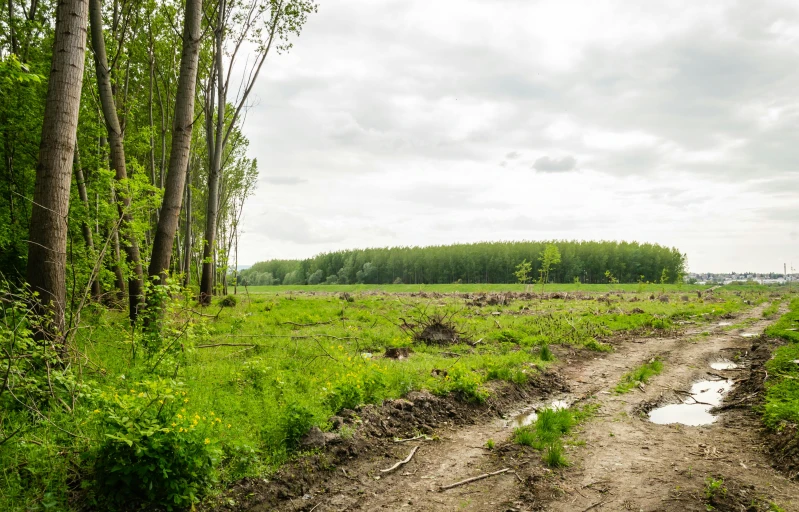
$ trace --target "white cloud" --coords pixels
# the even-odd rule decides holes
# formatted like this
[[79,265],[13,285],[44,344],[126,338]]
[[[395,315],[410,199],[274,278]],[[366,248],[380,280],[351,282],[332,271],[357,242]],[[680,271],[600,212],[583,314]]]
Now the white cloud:
[[752,6],[722,0],[669,2],[476,0],[339,0],[322,4],[289,54],[272,57],[256,89],[258,104],[250,110],[245,130],[251,140],[250,152],[262,165],[261,185],[246,209],[240,260],[250,262],[275,257],[301,257],[339,248],[541,237],[637,239],[676,246],[688,253],[694,270],[768,270],[781,268],[783,258],[799,262],[798,238],[787,235],[791,206],[799,201],[799,144],[799,81],[795,50],[799,29],[799,6],[786,0],[768,0]]

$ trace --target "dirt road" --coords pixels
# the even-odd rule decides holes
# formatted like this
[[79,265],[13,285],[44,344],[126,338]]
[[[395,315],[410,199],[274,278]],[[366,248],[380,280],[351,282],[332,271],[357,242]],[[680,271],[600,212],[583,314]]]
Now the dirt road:
[[[473,419],[475,424],[455,427],[438,424],[436,440],[387,443],[381,454],[361,455],[342,467],[340,474],[298,499],[289,499],[292,510],[339,511],[343,510],[484,511],[644,511],[769,510],[771,500],[787,511],[799,511],[799,486],[772,468],[762,446],[759,420],[748,407],[734,407],[738,396],[734,388],[726,403],[730,407],[718,413],[714,423],[705,426],[661,425],[650,422],[646,414],[656,406],[684,401],[686,391],[697,381],[727,378],[743,382],[749,374],[753,345],[770,321],[760,319],[763,307],[754,308],[734,321],[751,320],[745,329],[728,330],[717,324],[696,328],[674,337],[629,339],[618,343],[614,352],[569,360],[569,354],[562,354],[557,370],[570,387],[569,392],[538,399],[539,406],[557,397],[599,404],[598,412],[578,429],[566,451],[572,466],[557,471],[544,468],[538,452],[513,444],[511,422],[488,415]],[[658,356],[665,368],[645,386],[623,395],[612,393],[623,374]],[[444,491],[439,487],[507,467],[511,471]],[[709,363],[720,360],[738,360],[739,369],[712,370]],[[380,471],[404,459],[417,446],[413,459],[390,473]],[[495,443],[495,450],[485,448],[489,439]],[[272,510],[258,505],[251,510]]]

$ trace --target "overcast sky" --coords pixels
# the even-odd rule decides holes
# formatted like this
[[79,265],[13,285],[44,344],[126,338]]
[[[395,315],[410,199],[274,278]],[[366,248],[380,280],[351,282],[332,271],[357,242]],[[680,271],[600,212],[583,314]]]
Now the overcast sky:
[[260,170],[258,189],[246,205],[239,263],[249,264],[267,259],[308,257],[324,251],[377,246],[445,244],[491,240],[588,239],[638,240],[674,246],[687,253],[690,271],[782,271],[784,261],[799,268],[799,12],[796,1],[723,1],[352,0],[321,0],[318,14],[312,16],[290,54],[272,56],[255,90],[257,97],[244,125]]

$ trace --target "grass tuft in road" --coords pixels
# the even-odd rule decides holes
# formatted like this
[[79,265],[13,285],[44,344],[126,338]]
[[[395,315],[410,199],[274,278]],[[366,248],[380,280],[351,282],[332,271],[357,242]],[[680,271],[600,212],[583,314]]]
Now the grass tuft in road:
[[640,384],[646,384],[651,377],[658,375],[663,371],[663,362],[656,358],[649,362],[626,374],[622,378],[620,382],[615,388],[616,394],[623,394],[629,392]]

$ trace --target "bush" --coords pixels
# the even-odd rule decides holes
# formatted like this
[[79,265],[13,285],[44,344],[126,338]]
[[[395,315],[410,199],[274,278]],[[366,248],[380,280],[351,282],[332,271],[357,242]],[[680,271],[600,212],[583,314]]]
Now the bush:
[[235,307],[237,304],[237,297],[233,295],[228,295],[220,299],[219,304],[220,306],[225,307]]
[[335,413],[343,409],[354,409],[363,403],[375,403],[379,401],[386,386],[383,376],[378,369],[370,368],[364,368],[357,373],[353,372],[346,373],[339,381],[334,383],[325,401]]
[[188,412],[186,407],[189,400],[174,382],[142,382],[128,393],[104,392],[99,399],[99,407],[94,412],[105,435],[103,440],[92,453],[94,469],[94,487],[100,505],[111,509],[120,508],[127,509],[137,506],[158,505],[170,510],[191,506],[215,480],[215,467],[221,452],[213,439],[217,430],[225,427],[214,413]]
[[458,397],[464,401],[478,403],[484,403],[489,396],[487,391],[481,387],[482,381],[480,375],[473,371],[465,370],[456,366],[450,372],[445,379],[448,385],[447,387],[448,391],[455,392]]
[[283,411],[281,422],[281,426],[284,433],[284,441],[287,448],[292,449],[297,449],[302,438],[314,425],[314,417],[312,412],[306,407],[293,401],[287,405]]

